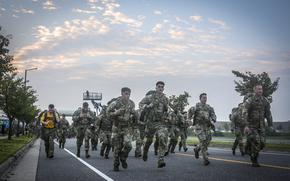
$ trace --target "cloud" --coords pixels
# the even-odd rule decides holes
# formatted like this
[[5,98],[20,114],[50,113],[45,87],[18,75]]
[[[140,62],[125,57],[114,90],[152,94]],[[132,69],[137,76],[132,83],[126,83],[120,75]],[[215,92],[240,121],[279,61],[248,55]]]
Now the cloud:
[[96,11],[84,10],[77,8],[73,8],[72,11],[74,12],[86,14],[96,14]]
[[15,9],[14,12],[18,13],[29,14],[34,14],[34,11],[32,10],[27,9],[23,8],[19,9]]
[[123,13],[118,11],[116,11],[116,7],[117,8],[121,6],[117,3],[112,2],[104,0],[102,2],[104,5],[105,3],[105,9],[103,15],[106,19],[107,20],[112,24],[126,24],[131,27],[135,28],[139,28],[142,26],[143,22],[129,17]]
[[171,38],[176,39],[183,39],[185,34],[183,31],[171,29],[171,30],[168,31],[169,35],[170,33]]
[[162,25],[163,24],[157,24],[153,27],[152,32],[155,33],[159,33],[161,31]]
[[93,35],[100,35],[105,34],[109,31],[109,27],[108,27],[98,20],[93,16],[92,16],[85,20],[75,19],[74,19],[70,21],[65,21],[63,25],[62,26],[58,26],[51,28],[49,28],[45,26],[40,26],[36,27],[36,31],[35,36],[38,40],[36,42],[29,45],[23,47],[18,50],[16,50],[15,59],[18,60],[22,58],[30,52],[32,51],[41,50],[45,48],[47,48],[47,44],[51,48],[58,44],[58,42],[59,42],[66,39],[75,39],[79,37],[80,36],[88,34]]
[[18,18],[20,17],[15,14],[13,14],[12,17],[14,18]]
[[197,22],[201,22],[202,20],[202,16],[194,15],[196,16],[190,16],[190,19]]
[[226,23],[225,21],[221,20],[213,19],[209,19],[209,22],[213,24],[218,25],[220,28],[225,29],[229,29],[229,28]]
[[56,10],[57,8],[52,0],[48,0],[44,2],[43,3],[43,9],[48,10]]
[[156,15],[161,15],[163,13],[161,11],[155,10],[154,13]]

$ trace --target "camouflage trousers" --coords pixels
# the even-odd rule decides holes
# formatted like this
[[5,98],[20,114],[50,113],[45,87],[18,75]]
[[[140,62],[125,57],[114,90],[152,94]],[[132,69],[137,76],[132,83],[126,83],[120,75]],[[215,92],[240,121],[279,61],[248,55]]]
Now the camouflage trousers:
[[81,126],[83,127],[77,127],[76,129],[77,133],[76,136],[77,140],[76,141],[78,150],[81,146],[82,146],[84,138],[85,138],[85,134],[87,127]]
[[263,149],[265,146],[266,139],[265,138],[265,129],[260,129],[250,128],[250,132],[246,135],[247,137],[247,142],[249,149],[249,153],[251,157],[258,157],[259,151]]
[[135,156],[141,155],[141,148],[143,144],[143,140],[141,139],[140,130],[138,128],[134,128],[133,130],[132,139],[134,141],[136,141],[136,145]]
[[185,151],[187,148],[186,142],[187,138],[187,128],[180,128],[180,132],[179,132],[181,140],[180,140],[179,145],[180,149],[182,146]]
[[[172,126],[169,130],[169,135],[170,139],[169,143],[168,148],[168,152],[171,151],[173,153],[175,148],[177,144],[180,133],[180,131],[178,127],[176,126]],[[171,149],[170,151],[169,149],[171,148]]]
[[53,156],[54,152],[54,140],[56,132],[56,128],[43,128],[43,137],[42,135],[45,145],[45,149],[47,157]]
[[208,160],[208,156],[207,153],[208,147],[212,138],[212,137],[211,133],[210,128],[203,128],[199,127],[195,129],[195,133],[199,141],[199,143],[196,148],[199,152],[200,150],[202,154],[204,160]]
[[57,135],[59,144],[59,148],[60,147],[64,148],[64,145],[66,141],[66,130],[60,129],[61,130],[57,130]]
[[234,151],[237,147],[238,145],[241,152],[243,152],[244,148],[243,140],[244,134],[244,127],[238,127],[237,128],[236,127],[234,131],[235,135],[235,137],[236,137],[232,148]]
[[112,141],[114,148],[114,167],[118,167],[120,165],[120,161],[126,161],[127,158],[132,148],[132,143],[131,145],[132,139],[131,129],[130,131],[129,128],[118,129],[117,127],[113,127],[112,132]]
[[112,134],[111,131],[101,131],[100,136],[100,144],[102,141],[101,150],[101,156],[103,156],[104,155],[104,151],[106,156],[107,155],[108,157],[111,147],[112,147],[111,138]]
[[163,160],[164,158],[165,152],[167,151],[168,133],[168,129],[167,127],[163,125],[158,125],[160,126],[152,127],[147,126],[145,131],[146,133],[146,141],[143,150],[144,154],[148,155],[147,154],[150,146],[152,144],[154,135],[156,134],[157,137],[156,138],[158,146],[158,160]]
[[85,132],[85,151],[88,151],[90,147],[90,141],[91,139],[91,144],[93,148],[97,148],[96,147],[98,143],[98,136],[95,131],[96,130],[89,129],[87,128]]

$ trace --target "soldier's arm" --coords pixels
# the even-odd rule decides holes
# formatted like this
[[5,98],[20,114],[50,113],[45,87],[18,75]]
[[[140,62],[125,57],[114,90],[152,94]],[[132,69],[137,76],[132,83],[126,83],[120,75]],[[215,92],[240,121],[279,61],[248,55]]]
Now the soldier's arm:
[[211,121],[216,122],[216,120],[217,118],[213,107],[210,107],[210,111],[211,109],[210,114]]
[[194,116],[195,112],[195,107],[191,107],[188,112],[188,116],[187,116],[189,121],[191,121],[193,126],[195,125],[194,117],[195,115]]
[[245,124],[246,127],[250,126],[249,125],[248,118],[248,114],[250,107],[251,101],[252,99],[251,98],[247,99],[244,103],[244,105],[242,109],[242,119]]
[[139,109],[143,109],[147,106],[152,102],[150,98],[152,97],[150,96],[146,96],[140,101],[139,105]]
[[269,127],[272,127],[273,126],[273,122],[272,115],[270,109],[270,103],[267,101],[265,112],[265,118],[267,119],[267,123]]

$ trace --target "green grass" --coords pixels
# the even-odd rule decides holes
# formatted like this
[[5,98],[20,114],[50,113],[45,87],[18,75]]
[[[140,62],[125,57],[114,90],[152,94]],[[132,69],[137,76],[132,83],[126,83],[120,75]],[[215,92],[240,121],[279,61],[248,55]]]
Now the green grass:
[[[266,148],[265,146],[264,150],[271,151],[285,151],[290,152],[290,144],[280,144],[270,143],[266,143]],[[231,148],[233,144],[233,142],[232,141],[215,140],[210,142],[210,147],[214,147]],[[187,144],[192,146],[198,144],[198,140],[197,137],[189,137],[187,140]]]
[[19,150],[33,139],[34,138],[29,138],[26,136],[21,136],[19,137],[13,137],[12,140],[5,139],[1,139],[0,142],[0,164],[7,160],[8,158],[12,156]]

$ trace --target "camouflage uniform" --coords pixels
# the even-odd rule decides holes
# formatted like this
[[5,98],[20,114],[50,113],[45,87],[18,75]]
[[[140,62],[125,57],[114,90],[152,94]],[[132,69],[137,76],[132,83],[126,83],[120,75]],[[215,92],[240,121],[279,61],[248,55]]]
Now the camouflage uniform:
[[193,124],[195,127],[195,133],[198,137],[199,143],[196,148],[194,148],[195,153],[195,157],[198,158],[199,156],[199,151],[201,151],[203,156],[205,166],[209,164],[207,151],[212,137],[211,133],[212,123],[211,121],[215,122],[216,120],[216,116],[214,110],[211,106],[207,104],[197,103],[195,107],[190,108],[189,114],[188,118],[193,118]]
[[246,125],[250,130],[246,135],[247,137],[247,142],[249,143],[250,155],[253,166],[259,166],[257,160],[259,153],[259,151],[263,149],[265,146],[265,117],[267,120],[268,126],[272,127],[272,117],[270,109],[270,103],[265,97],[256,95],[249,98],[244,102],[244,106],[242,114]]
[[100,115],[98,120],[97,121],[97,129],[100,134],[100,143],[102,142],[100,153],[101,156],[104,156],[105,153],[105,158],[108,159],[108,157],[110,150],[112,146],[111,140],[112,132],[112,124],[113,124],[111,119],[107,116],[106,111],[104,108]]
[[238,108],[234,108],[230,116],[231,124],[232,128],[230,129],[234,131],[236,139],[235,140],[232,148],[233,154],[234,155],[235,155],[235,151],[238,145],[239,145],[239,148],[242,155],[244,155],[244,148],[243,141],[244,133],[245,123],[242,118],[242,110],[243,108],[241,103]]
[[146,131],[146,142],[143,149],[143,160],[147,162],[148,156],[148,151],[151,144],[152,144],[154,135],[157,134],[158,144],[158,167],[164,167],[165,165],[164,159],[164,155],[167,150],[168,134],[168,130],[166,120],[167,122],[168,100],[164,93],[158,94],[159,93],[154,93],[152,94],[144,97],[139,104],[140,110],[146,111],[146,117],[145,119],[147,123],[145,133]]
[[59,148],[64,148],[65,142],[66,142],[66,138],[69,128],[69,123],[65,118],[61,118],[59,123],[58,124],[58,129],[57,131],[59,143]]
[[53,141],[56,135],[56,125],[59,120],[60,120],[59,115],[57,112],[52,112],[46,111],[41,115],[41,119],[40,117],[41,122],[47,122],[47,125],[41,125],[43,126],[42,131],[42,137],[45,143],[45,148],[46,154],[48,158],[52,158],[54,155],[54,141]]
[[183,122],[183,115],[178,111],[173,111],[169,113],[169,135],[170,139],[167,152],[166,151],[166,156],[169,152],[171,153],[175,153],[174,151],[178,141],[178,139],[180,135],[180,130],[178,126],[179,124],[180,126],[180,122]]
[[97,132],[95,128],[95,124],[94,123],[90,124],[89,128],[88,126],[85,132],[85,146],[86,158],[89,158],[90,157],[89,153],[90,143],[90,139],[91,141],[92,147],[94,147],[94,145],[93,145],[95,137],[97,137],[96,134],[97,136]]
[[[76,140],[77,146],[77,156],[80,157],[80,149],[83,143],[83,141],[85,137],[86,131],[90,124],[94,124],[95,118],[94,114],[91,110],[85,111],[84,112],[82,108],[80,108],[74,112],[72,119],[74,122],[74,126],[76,130],[77,134],[76,136],[77,138],[77,142]],[[86,148],[86,155],[88,155],[88,151]]]
[[137,120],[137,116],[135,110],[135,106],[134,102],[130,99],[127,103],[123,102],[121,97],[119,97],[113,102],[108,106],[107,111],[109,118],[113,120],[112,133],[112,142],[114,146],[114,171],[118,171],[119,169],[120,162],[121,160],[122,167],[126,169],[127,167],[127,162],[126,162],[128,155],[132,148],[131,141],[132,143],[132,123]]
[[189,122],[187,120],[187,116],[185,111],[185,116],[184,114],[183,118],[181,122],[179,122],[178,127],[180,131],[179,134],[181,139],[179,143],[179,151],[181,151],[181,147],[182,149],[182,146],[185,153],[188,149],[186,144],[187,136],[187,130],[189,126]]
[[141,148],[143,144],[143,139],[141,139],[141,135],[140,130],[139,128],[141,123],[137,122],[134,124],[133,125],[133,135],[132,140],[135,141],[136,141],[135,157],[141,157],[142,153],[141,152]]

